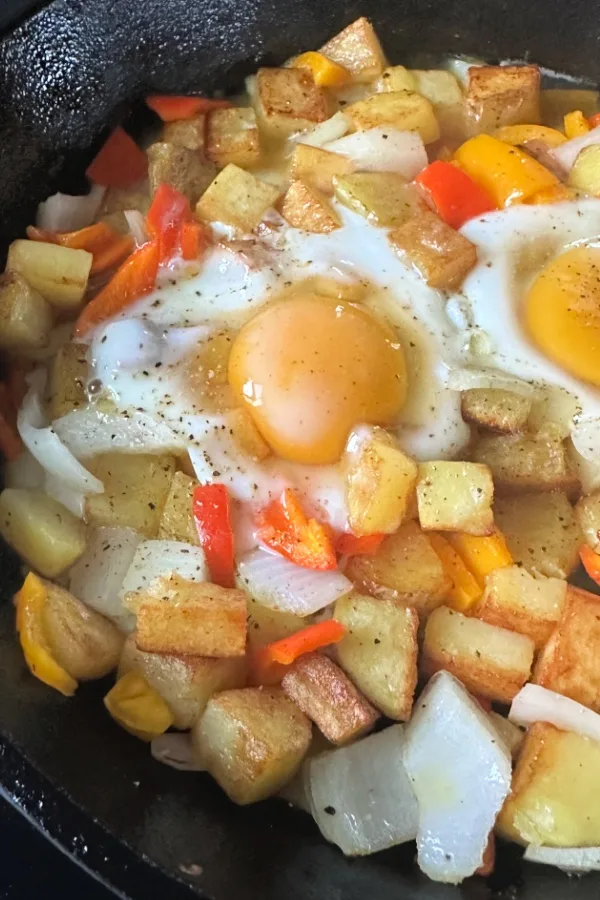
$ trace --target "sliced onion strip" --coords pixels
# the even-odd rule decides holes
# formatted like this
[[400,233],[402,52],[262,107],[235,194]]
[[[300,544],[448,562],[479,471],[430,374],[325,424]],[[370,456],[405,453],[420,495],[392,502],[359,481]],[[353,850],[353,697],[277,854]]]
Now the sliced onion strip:
[[138,209],[124,210],[124,215],[126,219],[129,229],[135,241],[137,246],[140,246],[148,241],[149,237],[146,226],[146,221],[144,216]]
[[416,132],[400,131],[388,126],[378,126],[365,131],[356,132],[326,144],[323,149],[340,154],[351,160],[360,171],[369,172],[391,172],[399,174],[409,180],[413,179],[427,164],[428,160],[423,140]]
[[551,149],[550,153],[566,173],[570,171],[582,150],[589,146],[600,144],[600,125],[585,134],[568,141],[556,147]]
[[99,185],[94,185],[87,195],[72,195],[57,193],[47,198],[47,200],[39,204],[36,219],[36,226],[42,229],[59,232],[67,232],[81,229],[93,223],[103,200],[106,189]]
[[600,716],[589,708],[565,696],[535,684],[526,684],[513,699],[508,718],[512,723],[526,727],[538,722],[546,722],[560,729],[573,732],[600,741]]
[[159,735],[152,740],[150,747],[153,758],[159,762],[181,771],[205,771],[195,754],[190,736],[183,733],[168,733]]
[[115,413],[102,413],[92,408],[73,411],[53,422],[53,429],[68,449],[78,458],[85,458],[108,452],[139,453],[159,454],[184,450],[186,446],[185,439],[175,434],[168,425],[144,413],[132,413],[127,415]]

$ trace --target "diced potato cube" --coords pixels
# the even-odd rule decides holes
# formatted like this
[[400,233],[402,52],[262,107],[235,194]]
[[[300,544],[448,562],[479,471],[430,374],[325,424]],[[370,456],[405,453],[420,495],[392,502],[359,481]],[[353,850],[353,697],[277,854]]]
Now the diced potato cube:
[[386,67],[381,76],[376,82],[374,86],[377,92],[394,92],[406,90],[417,92],[416,79],[412,73],[402,65]]
[[143,454],[126,454],[110,453],[97,456],[87,463],[87,469],[104,483],[105,491],[101,494],[90,494],[86,495],[85,515],[86,521],[95,526],[129,527],[149,537],[156,537],[161,516],[175,468],[175,462],[172,457]]
[[577,479],[570,467],[566,449],[559,435],[548,429],[544,429],[536,434],[481,434],[471,452],[471,457],[474,461],[487,465],[491,470],[496,488],[499,493],[510,493],[516,491],[556,491],[577,492],[579,487]]
[[509,703],[529,679],[534,652],[534,643],[529,637],[465,616],[446,607],[440,607],[431,613],[427,621],[421,659],[423,669],[428,676],[442,669],[448,671],[460,680],[469,691],[499,702]]
[[192,739],[202,763],[232,800],[241,805],[255,802],[277,793],[296,773],[310,745],[312,728],[310,721],[280,689],[247,688],[224,691],[211,698],[202,717],[193,729]]
[[386,64],[385,56],[377,36],[370,22],[365,17],[361,17],[349,25],[320,48],[321,53],[338,64],[343,66],[352,73],[354,81],[361,83],[368,83],[382,74]]
[[50,362],[49,381],[49,410],[51,419],[57,419],[86,404],[85,386],[88,378],[87,345],[67,341],[59,350]]
[[137,648],[134,635],[130,635],[123,646],[118,673],[119,678],[131,671],[140,673],[149,685],[165,700],[174,716],[174,727],[183,730],[190,729],[202,715],[211,696],[220,691],[245,686],[246,671],[245,658],[210,658],[190,655],[180,656],[171,654],[147,653]]
[[373,223],[383,227],[397,227],[411,217],[424,211],[426,206],[413,185],[408,183],[401,175],[389,172],[353,173],[344,177],[336,176],[334,180],[335,195],[338,200]]
[[285,675],[282,681],[282,687],[287,696],[313,721],[328,740],[337,745],[344,744],[369,732],[379,717],[377,712],[355,687],[339,666],[321,652],[301,655]]
[[259,124],[264,132],[274,137],[286,137],[295,132],[306,130],[315,124],[324,121],[330,117],[333,111],[332,104],[325,90],[316,85],[311,72],[303,68],[260,68],[256,77],[256,94],[254,98]]
[[261,151],[259,133],[255,111],[251,107],[217,109],[211,112],[208,118],[206,142],[206,154],[220,169],[231,163],[243,167],[255,165],[260,159]]
[[421,613],[426,614],[444,601],[451,587],[451,581],[445,572],[442,563],[427,536],[414,521],[402,524],[396,533],[386,537],[375,554],[371,556],[356,556],[351,558],[346,569],[346,575],[354,582],[358,589],[377,597],[395,599],[407,606],[414,606]]
[[341,223],[337,214],[328,201],[327,197],[299,179],[292,182],[283,199],[281,207],[281,212],[284,218],[294,227],[313,233],[328,233],[340,227]]
[[463,94],[458,80],[451,72],[444,70],[415,70],[410,72],[414,80],[414,90],[429,100],[435,106],[455,106],[463,103]]
[[198,533],[192,513],[192,502],[194,490],[200,483],[183,472],[176,472],[173,477],[161,515],[157,535],[159,539],[163,539],[186,542],[195,545],[199,545]]
[[258,225],[268,209],[273,206],[280,193],[279,189],[259,179],[234,164],[228,164],[217,176],[205,192],[196,206],[196,215],[201,219],[211,222],[216,221],[233,226],[243,232],[250,232]]
[[22,350],[35,349],[47,346],[53,322],[51,308],[41,294],[34,290],[19,273],[7,271],[0,278],[0,347],[17,352]]
[[569,173],[568,182],[570,186],[593,196],[600,196],[600,147],[596,144],[583,149],[579,154],[574,164]]
[[144,591],[126,593],[124,603],[136,616],[135,640],[138,648],[148,652],[211,657],[239,657],[245,655],[246,635],[246,594],[240,590],[221,587],[207,582],[187,581],[174,573],[153,580]]
[[196,203],[213,181],[216,173],[216,169],[213,163],[204,159],[199,151],[190,149],[181,145],[159,141],[149,146],[147,151],[150,188],[153,195],[161,183],[167,183],[186,196],[192,205]]
[[296,143],[291,159],[291,180],[301,180],[310,187],[325,194],[331,195],[334,191],[333,180],[335,176],[341,176],[351,173],[354,168],[353,163],[344,156],[316,147],[301,143]]
[[189,150],[196,151],[204,151],[206,142],[207,115],[201,114],[189,119],[179,120],[165,124],[160,138],[160,142],[181,146]]
[[[306,619],[295,615],[267,607],[256,601],[252,596],[248,596],[248,620],[247,625],[249,650],[253,650],[288,636],[306,627]],[[245,585],[242,579],[238,579],[238,587],[244,589]]]
[[532,404],[531,398],[526,396],[502,389],[484,388],[474,388],[461,393],[461,406],[462,416],[464,420],[494,432],[512,434],[521,432],[525,429]]
[[592,549],[597,550],[600,546],[600,492],[595,493],[580,498],[575,507],[575,513],[578,523],[586,542]]
[[471,123],[471,133],[488,132],[505,125],[528,123],[538,123],[540,119],[540,69],[536,66],[521,65],[523,66],[471,66],[468,71],[468,83],[466,99],[467,110]]
[[413,217],[399,227],[390,232],[389,238],[394,248],[416,268],[430,287],[445,290],[453,290],[458,288],[468,273],[477,263],[477,248],[466,238],[446,224],[432,212],[424,212]]
[[426,531],[458,531],[474,535],[488,535],[494,532],[494,521],[491,506],[493,498],[493,484],[490,471],[486,466],[465,462],[438,461],[419,464],[419,476],[416,488],[420,526]]
[[32,568],[49,578],[55,577],[71,566],[84,553],[86,541],[86,526],[67,509],[42,491],[8,488],[0,496],[0,534]]
[[568,585],[566,602],[563,615],[546,645],[539,656],[534,671],[533,682],[566,696],[600,713],[600,671],[598,665],[600,650],[600,598],[591,593]]
[[487,578],[484,594],[471,613],[476,617],[494,625],[529,636],[534,642],[537,649],[541,648],[549,638],[563,611],[567,594],[567,582],[562,579],[539,576],[535,578],[525,569],[518,566],[510,566],[492,571]]
[[335,647],[338,662],[365,696],[387,717],[404,721],[410,718],[417,679],[418,632],[419,618],[416,610],[405,606],[396,600],[375,598],[353,592],[335,603],[334,618],[346,626],[346,635]]
[[515,563],[524,567],[533,574],[539,574],[551,577],[566,578],[573,572],[579,563],[578,549],[582,542],[582,536],[573,510],[566,495],[557,493],[527,494],[496,499],[494,506],[496,523],[504,534]]
[[524,845],[530,844],[563,847],[597,846],[600,842],[600,805],[596,802],[600,788],[600,743],[587,737],[568,731],[562,731],[547,723],[536,723],[528,730],[513,776],[511,793],[507,799],[498,819],[497,826],[501,835]]
[[271,452],[270,448],[262,437],[249,413],[244,408],[237,408],[228,412],[227,422],[232,438],[242,450],[245,453],[253,459],[260,462],[267,458]]
[[401,91],[378,93],[344,107],[344,115],[350,119],[357,130],[367,130],[377,126],[389,126],[400,130],[418,132],[425,144],[437,141],[440,135],[439,127],[432,104],[425,98],[415,92],[403,90]]
[[78,311],[86,290],[93,257],[88,251],[72,249],[55,244],[26,240],[16,240],[9,247],[6,270],[20,274],[34,291],[38,292],[54,307],[66,313]]
[[562,130],[564,122],[564,116],[574,109],[580,109],[587,118],[597,112],[599,103],[599,92],[594,90],[568,89],[543,89],[541,93],[541,105],[542,121],[551,127]]

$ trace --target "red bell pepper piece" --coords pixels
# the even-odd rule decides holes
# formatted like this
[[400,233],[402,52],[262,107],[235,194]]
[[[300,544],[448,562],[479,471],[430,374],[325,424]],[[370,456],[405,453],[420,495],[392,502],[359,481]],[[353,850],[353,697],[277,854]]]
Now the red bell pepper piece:
[[130,136],[119,126],[114,130],[87,169],[86,174],[92,182],[109,187],[124,188],[146,177],[148,169],[147,157]]
[[182,223],[181,232],[181,254],[183,259],[187,261],[198,259],[211,242],[211,233],[207,226],[202,223],[194,221],[187,221]]
[[600,113],[596,113],[589,117],[587,120],[590,127],[592,129],[600,125]]
[[357,555],[374,555],[377,551],[386,535],[382,533],[378,533],[370,535],[358,536],[347,532],[343,532],[337,538],[335,548],[338,555],[354,556]]
[[264,646],[255,651],[251,660],[251,674],[253,682],[257,684],[272,684],[280,682],[291,664],[300,656],[340,641],[345,636],[345,626],[332,619],[311,625],[287,637]]
[[267,546],[302,567],[319,570],[335,569],[338,565],[328,529],[314,518],[308,519],[292,489],[286,489],[280,498],[272,502],[257,515],[258,538]]
[[415,183],[420,186],[434,209],[443,221],[457,230],[468,220],[497,208],[485,191],[471,179],[471,177],[454,164],[438,160],[427,166],[415,179]]
[[193,514],[201,545],[204,550],[212,582],[223,587],[234,587],[234,561],[233,532],[230,519],[230,506],[228,493],[226,488],[222,483],[197,486],[194,491],[192,504]]
[[197,115],[208,112],[215,109],[228,108],[233,105],[227,100],[196,97],[161,95],[153,95],[146,98],[146,104],[151,109],[165,122],[170,122],[192,118]]
[[180,250],[182,224],[191,219],[190,205],[187,198],[169,184],[163,183],[157,189],[146,218],[148,231],[151,237],[159,240],[160,250],[160,264],[168,263]]
[[579,551],[580,558],[587,574],[596,584],[600,585],[600,555],[594,551],[587,545],[583,545]]

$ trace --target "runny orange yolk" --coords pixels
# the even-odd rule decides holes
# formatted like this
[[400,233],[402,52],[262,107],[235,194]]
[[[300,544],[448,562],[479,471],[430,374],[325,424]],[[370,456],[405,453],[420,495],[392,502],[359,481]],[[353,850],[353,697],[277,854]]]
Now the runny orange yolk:
[[547,265],[535,280],[526,297],[525,308],[526,325],[533,340],[546,356],[575,377],[600,387],[600,249],[591,247],[578,247],[567,251]]
[[316,464],[331,463],[339,459],[350,429],[357,423],[387,424],[394,421],[404,402],[406,394],[406,372],[404,354],[394,331],[365,308],[348,301],[308,294],[275,303],[262,311],[242,328],[233,345],[229,362],[229,381],[236,395],[249,411],[263,437],[278,456],[291,461]]

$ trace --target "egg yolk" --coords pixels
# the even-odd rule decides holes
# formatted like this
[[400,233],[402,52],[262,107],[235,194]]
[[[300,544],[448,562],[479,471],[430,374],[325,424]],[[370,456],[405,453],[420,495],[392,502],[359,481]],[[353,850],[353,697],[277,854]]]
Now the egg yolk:
[[600,387],[600,248],[578,247],[567,251],[547,265],[535,280],[526,297],[525,310],[526,325],[533,340],[546,356],[575,377]]
[[242,328],[234,342],[229,361],[229,380],[234,392],[251,414],[258,429],[276,454],[290,461],[315,464],[332,463],[340,458],[349,431],[356,423],[387,424],[395,420],[406,398],[406,372],[404,354],[394,331],[365,308],[352,302],[308,294],[275,303],[262,311]]

